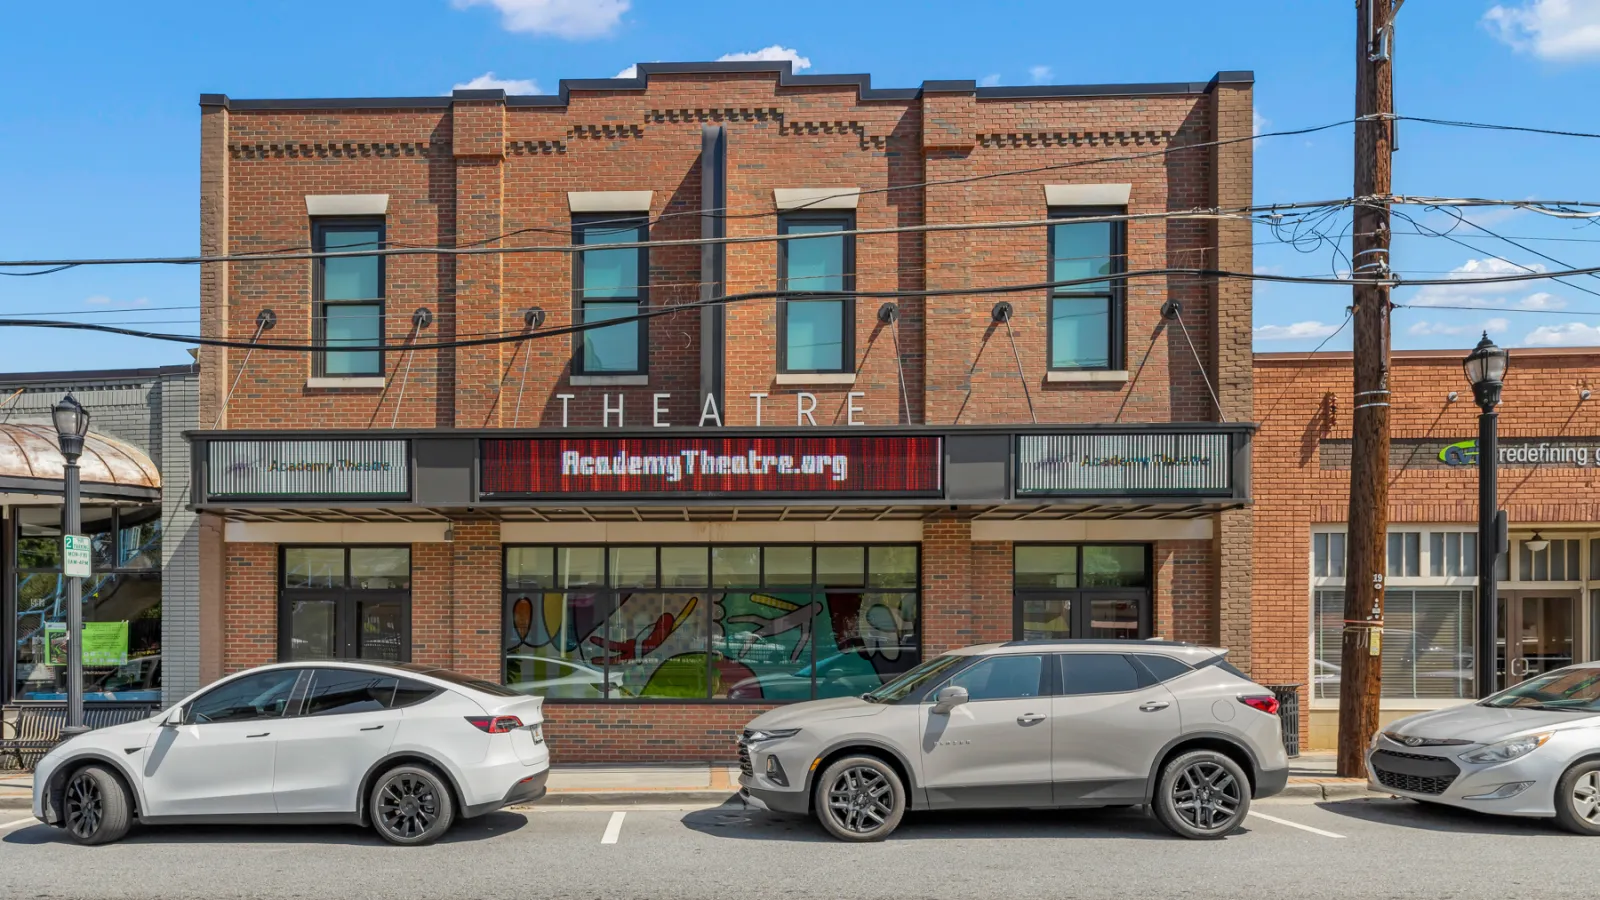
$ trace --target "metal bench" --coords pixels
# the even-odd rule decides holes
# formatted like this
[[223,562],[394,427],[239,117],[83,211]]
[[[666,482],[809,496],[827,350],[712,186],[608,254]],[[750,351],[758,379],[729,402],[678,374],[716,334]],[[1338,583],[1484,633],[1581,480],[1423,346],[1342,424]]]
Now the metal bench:
[[[0,735],[0,755],[16,770],[30,770],[39,759],[59,742],[66,723],[66,711],[64,706],[25,705],[6,710]],[[161,707],[151,704],[98,703],[85,706],[84,722],[91,730],[139,720],[155,714]]]

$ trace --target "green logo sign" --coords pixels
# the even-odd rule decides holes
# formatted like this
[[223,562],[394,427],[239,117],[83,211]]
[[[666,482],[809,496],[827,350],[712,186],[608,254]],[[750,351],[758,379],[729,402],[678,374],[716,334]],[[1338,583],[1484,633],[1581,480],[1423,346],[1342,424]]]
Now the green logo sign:
[[1439,460],[1447,465],[1456,466],[1476,465],[1478,460],[1478,446],[1476,438],[1447,445],[1440,451],[1438,456]]

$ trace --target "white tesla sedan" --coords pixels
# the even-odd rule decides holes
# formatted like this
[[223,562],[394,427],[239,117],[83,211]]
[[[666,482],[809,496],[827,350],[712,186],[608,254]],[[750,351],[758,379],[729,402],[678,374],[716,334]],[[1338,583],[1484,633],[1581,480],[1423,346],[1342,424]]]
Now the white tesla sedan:
[[158,716],[71,737],[47,753],[34,769],[33,815],[87,845],[121,839],[135,818],[142,823],[369,823],[389,842],[411,846],[436,841],[455,821],[544,796],[549,758],[542,731],[542,700],[448,670],[421,665],[333,661],[277,664],[245,671],[211,685]]

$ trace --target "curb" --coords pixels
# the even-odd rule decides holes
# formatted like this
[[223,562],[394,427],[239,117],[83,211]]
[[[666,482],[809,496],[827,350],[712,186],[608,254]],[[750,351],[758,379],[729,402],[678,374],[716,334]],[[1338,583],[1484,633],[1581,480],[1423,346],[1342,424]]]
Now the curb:
[[604,791],[588,792],[568,791],[547,793],[542,799],[528,803],[521,803],[510,806],[505,809],[530,809],[553,806],[638,806],[662,804],[723,804],[738,798],[738,791],[718,790],[653,790],[649,791]]
[[1283,791],[1276,795],[1277,798],[1334,801],[1360,799],[1389,798],[1391,794],[1369,790],[1364,782],[1351,782],[1347,783],[1335,782],[1289,782]]
[[31,811],[32,807],[32,799],[30,795],[29,797],[0,797],[0,810],[24,810]]

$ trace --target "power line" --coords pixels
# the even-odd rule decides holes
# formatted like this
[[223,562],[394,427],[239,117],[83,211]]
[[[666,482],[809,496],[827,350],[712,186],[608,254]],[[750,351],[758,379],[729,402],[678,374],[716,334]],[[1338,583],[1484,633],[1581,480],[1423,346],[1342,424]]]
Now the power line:
[[1452,127],[1539,134],[1585,138],[1600,138],[1600,134],[1553,129],[1441,119],[1400,115],[1392,118],[1401,121],[1408,121]]

